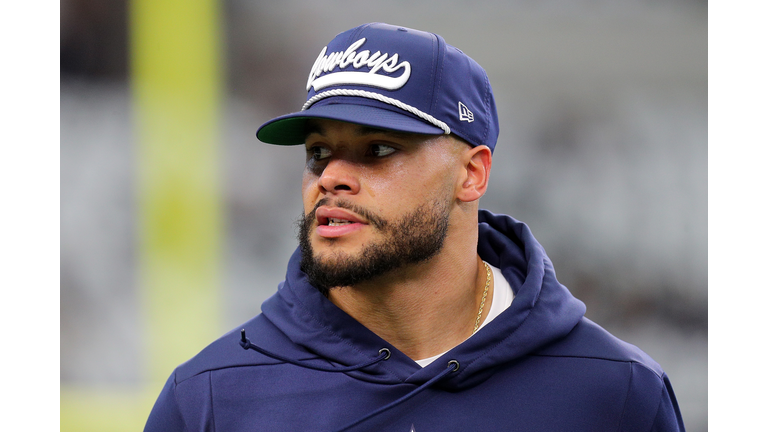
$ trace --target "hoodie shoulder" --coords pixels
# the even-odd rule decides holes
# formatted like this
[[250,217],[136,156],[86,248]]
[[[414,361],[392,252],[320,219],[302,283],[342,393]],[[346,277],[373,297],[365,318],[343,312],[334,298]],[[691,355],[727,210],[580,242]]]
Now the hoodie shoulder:
[[684,432],[685,428],[676,398],[669,379],[659,364],[647,354],[638,348],[617,338],[587,318],[583,318],[566,337],[531,354],[535,356],[587,359],[595,362],[594,367],[607,372],[600,364],[606,361],[626,364],[625,373],[615,374],[606,373],[604,379],[610,381],[612,376],[615,385],[626,388],[626,394],[623,404],[623,413],[619,430],[630,431]]
[[661,380],[664,374],[661,366],[647,354],[635,346],[619,339],[589,319],[582,317],[581,321],[577,324],[567,336],[537,351],[534,355],[561,357],[570,357],[589,358],[612,361],[632,363],[638,364],[652,372]]
[[260,313],[249,321],[233,329],[209,345],[189,360],[177,367],[174,373],[176,383],[180,383],[193,377],[210,371],[235,367],[277,363],[278,361],[251,351],[245,351],[239,343],[241,330],[245,330],[251,340],[258,334],[258,340],[268,338],[274,344],[280,344],[293,345]]

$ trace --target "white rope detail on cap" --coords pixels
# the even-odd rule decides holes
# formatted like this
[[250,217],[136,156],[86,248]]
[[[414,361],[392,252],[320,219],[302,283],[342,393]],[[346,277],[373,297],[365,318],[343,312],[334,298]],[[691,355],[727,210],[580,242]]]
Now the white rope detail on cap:
[[308,109],[316,102],[325,98],[335,96],[349,96],[364,97],[380,101],[397,107],[403,110],[411,113],[442,129],[446,135],[451,133],[450,127],[445,123],[428,114],[423,112],[416,108],[409,105],[405,104],[398,100],[384,96],[378,93],[360,90],[344,89],[335,89],[316,94],[305,103],[301,110],[303,111]]

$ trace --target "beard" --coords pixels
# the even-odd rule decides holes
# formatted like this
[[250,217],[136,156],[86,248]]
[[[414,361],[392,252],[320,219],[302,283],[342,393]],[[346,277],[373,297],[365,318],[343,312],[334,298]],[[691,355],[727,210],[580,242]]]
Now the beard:
[[330,289],[335,287],[350,286],[378,277],[409,265],[427,261],[439,253],[443,246],[449,225],[449,204],[445,201],[424,204],[394,221],[388,221],[362,208],[343,200],[335,201],[335,206],[353,211],[366,219],[371,227],[382,235],[382,239],[366,244],[358,254],[354,256],[343,252],[334,252],[327,254],[315,254],[309,238],[312,227],[315,221],[315,213],[317,208],[330,202],[328,198],[321,199],[312,211],[299,219],[299,240],[301,251],[301,270],[308,276],[309,282],[327,297]]

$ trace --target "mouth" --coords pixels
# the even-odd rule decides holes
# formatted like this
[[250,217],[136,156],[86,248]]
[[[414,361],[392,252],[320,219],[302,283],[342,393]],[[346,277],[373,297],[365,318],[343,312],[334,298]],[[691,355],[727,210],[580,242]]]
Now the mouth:
[[337,207],[331,207],[323,205],[317,208],[315,214],[317,225],[316,231],[319,236],[325,238],[338,238],[356,231],[365,227],[367,223],[351,211]]
[[354,222],[348,220],[335,218],[328,218],[328,222],[327,225],[330,226],[339,226],[351,224]]

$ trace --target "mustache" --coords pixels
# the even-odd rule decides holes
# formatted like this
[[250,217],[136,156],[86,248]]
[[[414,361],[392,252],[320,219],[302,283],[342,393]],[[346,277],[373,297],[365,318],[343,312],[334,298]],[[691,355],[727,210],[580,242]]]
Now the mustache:
[[334,201],[327,197],[325,197],[318,201],[311,212],[305,215],[305,223],[314,221],[316,212],[319,207],[324,205],[328,205],[349,210],[362,217],[371,225],[380,230],[386,229],[389,224],[386,220],[380,217],[371,211],[365,208],[352,203],[349,201],[342,199],[338,199]]

